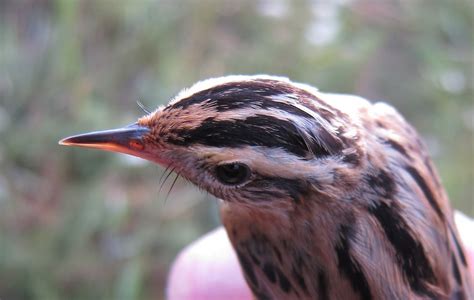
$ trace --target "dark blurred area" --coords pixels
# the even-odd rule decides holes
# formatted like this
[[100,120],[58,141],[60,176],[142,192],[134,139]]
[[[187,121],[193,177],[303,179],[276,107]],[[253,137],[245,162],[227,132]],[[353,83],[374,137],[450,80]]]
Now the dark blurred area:
[[291,1],[287,0],[211,1],[71,1],[67,0],[2,1],[0,7],[0,299],[163,299],[167,273],[172,259],[182,247],[219,224],[216,200],[179,178],[170,192],[174,176],[160,179],[164,170],[147,162],[117,154],[61,147],[56,143],[60,138],[77,133],[122,126],[133,122],[143,113],[136,103],[137,99],[152,109],[168,101],[181,89],[199,80],[222,75],[263,73],[288,76],[293,80],[316,85],[321,91],[351,93],[393,104],[421,133],[430,150],[455,208],[474,216],[474,153],[473,52],[474,4],[471,0],[377,1]]

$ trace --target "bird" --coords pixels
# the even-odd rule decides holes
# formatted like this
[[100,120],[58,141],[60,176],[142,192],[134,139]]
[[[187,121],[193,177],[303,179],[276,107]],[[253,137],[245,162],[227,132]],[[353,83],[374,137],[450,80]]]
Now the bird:
[[219,201],[221,219],[237,256],[247,283],[256,299],[474,299],[473,283],[468,270],[468,263],[453,217],[453,210],[427,149],[416,130],[391,105],[381,102],[373,103],[359,96],[324,93],[309,85],[295,82],[287,78],[267,75],[231,75],[200,81],[177,94],[167,105],[161,106],[126,127],[71,136],[60,141],[62,145],[83,147],[123,153],[139,157],[169,168],[195,185],[217,197]]

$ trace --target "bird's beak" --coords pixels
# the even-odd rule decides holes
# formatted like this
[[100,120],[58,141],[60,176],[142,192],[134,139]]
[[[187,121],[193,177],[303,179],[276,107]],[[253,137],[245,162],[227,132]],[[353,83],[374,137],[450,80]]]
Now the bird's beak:
[[116,129],[92,132],[68,137],[59,141],[60,145],[84,147],[87,148],[93,148],[107,151],[124,153],[143,158],[148,159],[145,147],[146,145],[144,139],[150,132],[149,128],[137,124],[133,124],[126,127]]

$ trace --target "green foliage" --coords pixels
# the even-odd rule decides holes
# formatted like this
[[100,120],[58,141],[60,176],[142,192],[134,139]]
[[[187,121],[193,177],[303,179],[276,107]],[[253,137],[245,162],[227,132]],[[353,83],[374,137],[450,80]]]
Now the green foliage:
[[373,99],[391,102],[416,126],[425,138],[455,207],[473,215],[473,137],[474,123],[473,86],[473,4],[470,0],[368,1],[185,1],[91,1],[0,1],[0,226],[0,299],[162,299],[168,267],[174,256],[183,246],[218,224],[214,201],[180,180],[166,202],[165,198],[171,179],[159,193],[161,169],[120,155],[59,147],[56,141],[70,134],[125,125],[132,122],[142,114],[134,102],[138,99],[151,108],[166,102],[182,88],[204,78],[239,73],[250,74],[265,73],[282,75],[318,86],[323,91],[354,93]]

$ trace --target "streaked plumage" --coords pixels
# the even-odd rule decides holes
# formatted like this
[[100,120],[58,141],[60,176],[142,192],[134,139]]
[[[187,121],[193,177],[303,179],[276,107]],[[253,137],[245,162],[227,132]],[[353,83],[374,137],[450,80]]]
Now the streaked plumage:
[[265,76],[229,76],[200,82],[182,92],[167,105],[139,119],[137,123],[116,133],[112,132],[87,134],[66,139],[62,143],[128,153],[171,167],[182,176],[221,199],[221,217],[251,288],[257,299],[473,299],[473,288],[448,199],[425,148],[415,130],[391,107],[383,103],[372,104],[360,97],[322,93],[309,86],[291,82],[285,78]]

